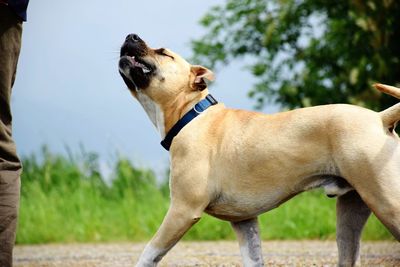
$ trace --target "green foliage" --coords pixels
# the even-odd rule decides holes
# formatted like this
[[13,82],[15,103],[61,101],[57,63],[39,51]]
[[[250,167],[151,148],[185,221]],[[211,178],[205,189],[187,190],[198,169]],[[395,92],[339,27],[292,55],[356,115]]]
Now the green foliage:
[[400,1],[388,0],[344,1],[308,0],[227,0],[225,5],[212,8],[201,20],[201,24],[208,30],[207,34],[192,42],[192,47],[195,54],[194,61],[212,68],[217,65],[224,65],[236,58],[251,56],[255,60],[249,68],[258,81],[248,94],[257,100],[259,108],[265,104],[265,99],[273,100],[285,107],[291,108],[330,103],[350,103],[377,109],[382,109],[393,104],[396,100],[371,89],[371,84],[378,82],[395,85],[400,83]]
[[22,177],[21,202],[19,225],[17,243],[79,242],[122,240],[146,240],[155,232],[168,208],[169,193],[160,190],[153,172],[136,168],[126,159],[121,158],[115,164],[112,180],[108,184],[101,175],[97,155],[91,153],[87,153],[75,158],[51,154],[45,150],[39,160],[34,156],[23,159],[24,171]]
[[[17,243],[22,244],[62,242],[148,241],[154,234],[161,223],[169,205],[168,181],[159,184],[151,171],[135,167],[128,160],[121,158],[115,163],[111,181],[105,182],[105,178],[101,176],[97,154],[85,153],[78,157],[55,155],[45,150],[40,157],[31,156],[23,160],[24,168],[22,179],[21,203]],[[264,239],[333,239],[335,231],[335,201],[327,198],[320,192],[311,192],[303,194],[260,217],[261,232]],[[205,240],[236,239],[229,223],[205,215],[185,236],[185,240]],[[376,219],[372,218],[368,223],[364,235],[364,239],[390,239],[391,236]]]

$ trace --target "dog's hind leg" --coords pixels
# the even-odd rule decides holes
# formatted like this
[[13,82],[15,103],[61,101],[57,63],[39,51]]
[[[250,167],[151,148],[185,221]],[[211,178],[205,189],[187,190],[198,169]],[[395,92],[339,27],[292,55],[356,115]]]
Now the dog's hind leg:
[[362,230],[371,212],[370,210],[360,197],[356,191],[351,191],[339,197],[337,201],[337,243],[339,255],[339,259],[338,266],[344,267],[345,266],[354,266],[359,258],[360,239]]
[[379,173],[361,182],[354,185],[355,188],[365,203],[376,216],[387,228],[398,241],[400,241],[400,167],[397,161],[386,162],[386,166],[380,168]]
[[239,243],[244,266],[246,267],[251,266],[263,266],[263,262],[261,244],[259,233],[259,229],[258,224],[257,217],[255,218],[238,222],[233,222],[231,223],[237,235]]
[[398,241],[400,241],[400,175],[394,179],[382,179],[380,184],[376,185],[372,194],[364,195],[360,193],[361,197],[366,200],[366,202],[369,207],[376,216],[387,228]]
[[341,154],[334,160],[338,165],[341,174],[358,193],[364,202],[376,216],[388,229],[399,242],[400,240],[400,166],[399,162],[400,156],[400,142],[397,136],[379,131],[366,131],[356,140],[353,138],[349,138],[349,142],[344,142],[340,148]]

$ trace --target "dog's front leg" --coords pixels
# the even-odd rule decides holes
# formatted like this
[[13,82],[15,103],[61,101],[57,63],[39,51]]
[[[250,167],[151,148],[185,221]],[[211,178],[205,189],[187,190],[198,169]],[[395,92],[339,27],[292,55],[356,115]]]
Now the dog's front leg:
[[339,197],[337,201],[337,241],[339,256],[339,261],[338,266],[342,267],[355,266],[359,258],[360,239],[362,230],[371,212],[356,191],[352,191]]
[[252,266],[263,266],[263,262],[261,244],[258,224],[257,217],[251,219],[243,221],[237,222],[232,222],[232,225],[237,235],[240,247],[243,263],[245,267]]
[[202,210],[182,203],[173,203],[173,201],[160,227],[154,237],[146,247],[142,253],[136,266],[145,267],[156,266],[157,264],[162,258],[179,240],[189,228],[199,220],[202,212]]

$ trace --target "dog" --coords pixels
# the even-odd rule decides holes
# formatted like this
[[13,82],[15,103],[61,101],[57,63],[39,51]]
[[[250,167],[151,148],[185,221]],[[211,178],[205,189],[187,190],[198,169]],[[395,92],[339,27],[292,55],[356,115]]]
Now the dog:
[[[324,188],[328,196],[337,198],[337,242],[339,254],[338,266],[354,266],[359,259],[360,236],[364,225],[372,211],[389,230],[396,239],[400,241],[400,142],[394,128],[400,118],[400,103],[381,112],[377,112],[353,105],[341,104],[325,105],[299,109],[270,115],[241,110],[229,109],[209,95],[207,82],[214,79],[213,72],[204,67],[190,64],[179,55],[166,48],[152,49],[136,34],[129,34],[120,49],[119,71],[132,95],[138,100],[161,135],[162,144],[170,153],[171,172],[170,179],[171,204],[162,224],[139,258],[137,266],[155,266],[162,258],[201,217],[203,212],[230,222],[237,235],[244,266],[263,266],[263,261],[257,216],[276,207],[299,193],[316,188]],[[375,88],[400,99],[400,89],[377,83]]]

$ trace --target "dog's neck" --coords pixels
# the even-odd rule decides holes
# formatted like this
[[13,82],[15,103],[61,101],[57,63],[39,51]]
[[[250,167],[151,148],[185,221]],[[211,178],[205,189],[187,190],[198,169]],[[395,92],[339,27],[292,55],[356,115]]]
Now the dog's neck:
[[138,93],[137,91],[137,98],[139,102],[142,106],[159,133],[162,139],[163,138],[164,138],[166,134],[165,127],[165,122],[164,113],[160,105],[159,105],[155,102],[149,97],[145,94],[139,91]]
[[148,115],[150,119],[156,128],[160,135],[161,139],[164,139],[166,135],[173,126],[197,103],[202,99],[206,97],[208,93],[208,88],[200,92],[193,92],[193,94],[182,93],[175,98],[175,100],[167,103],[157,103],[145,94],[141,92],[137,92],[137,98],[140,103]]

